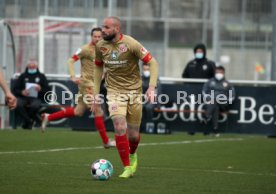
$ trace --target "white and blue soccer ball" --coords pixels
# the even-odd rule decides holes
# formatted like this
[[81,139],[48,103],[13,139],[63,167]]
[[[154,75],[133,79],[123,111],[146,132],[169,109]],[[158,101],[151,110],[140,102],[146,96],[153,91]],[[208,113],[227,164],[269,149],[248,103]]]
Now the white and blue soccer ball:
[[108,160],[104,159],[97,159],[91,166],[91,174],[95,179],[100,180],[107,180],[112,176],[113,172],[113,165]]

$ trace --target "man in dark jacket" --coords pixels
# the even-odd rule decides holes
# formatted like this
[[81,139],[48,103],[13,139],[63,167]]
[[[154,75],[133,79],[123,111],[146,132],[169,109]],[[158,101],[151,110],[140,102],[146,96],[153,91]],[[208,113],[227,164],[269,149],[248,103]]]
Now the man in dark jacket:
[[214,77],[215,65],[216,64],[212,61],[207,59],[206,57],[207,51],[206,53],[206,48],[204,44],[197,44],[194,49],[195,59],[191,60],[186,66],[182,74],[182,78],[195,78],[208,79]]
[[44,96],[45,93],[50,90],[47,79],[46,78],[44,74],[40,73],[38,69],[37,62],[33,60],[30,60],[26,68],[25,72],[21,74],[17,80],[16,79],[15,85],[13,90],[14,94],[17,98],[17,104],[16,111],[24,120],[24,124],[23,122],[22,128],[27,129],[32,129],[32,127],[34,123],[34,121],[37,121],[37,113],[41,106],[41,101],[43,100]]
[[232,104],[235,97],[235,90],[233,86],[225,79],[225,71],[224,67],[220,66],[218,66],[215,70],[215,77],[210,79],[204,84],[203,89],[203,95],[205,103],[206,108],[205,113],[206,118],[206,122],[212,121],[213,132],[214,132],[216,136],[219,136],[218,129],[218,124],[219,114],[220,112],[224,112],[229,110],[229,106]]

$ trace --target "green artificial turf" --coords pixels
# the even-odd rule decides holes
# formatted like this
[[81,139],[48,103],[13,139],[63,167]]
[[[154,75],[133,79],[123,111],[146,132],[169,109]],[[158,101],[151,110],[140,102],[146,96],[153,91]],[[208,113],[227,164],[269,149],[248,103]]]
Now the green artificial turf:
[[[220,194],[240,193],[257,194],[276,193],[276,139],[269,139],[264,136],[230,135],[223,135],[219,138],[198,134],[194,136],[189,136],[183,133],[179,133],[171,135],[152,135],[142,134],[141,145],[138,150],[139,164],[138,169],[134,177],[128,180],[117,178],[123,169],[116,149],[103,149],[99,135],[94,132],[74,132],[69,130],[51,129],[42,134],[37,130],[29,131],[19,130],[0,130],[0,194],[77,194],[106,193],[110,194],[155,193],[193,193],[197,194],[201,193]],[[114,173],[109,181],[97,181],[90,176],[90,166],[96,159],[104,158],[110,161],[114,167]],[[107,133],[112,137],[114,133]]]

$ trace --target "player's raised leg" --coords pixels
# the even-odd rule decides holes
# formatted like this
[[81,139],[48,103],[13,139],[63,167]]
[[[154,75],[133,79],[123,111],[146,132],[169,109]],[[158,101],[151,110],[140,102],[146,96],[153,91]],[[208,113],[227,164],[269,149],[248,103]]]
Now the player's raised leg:
[[69,118],[77,116],[82,116],[87,108],[87,106],[83,103],[81,97],[80,99],[79,97],[77,106],[75,108],[71,107],[68,107],[63,110],[50,114],[43,114],[42,117],[42,127],[41,125],[42,132],[44,132],[46,128],[48,123],[51,121],[53,121],[65,118]]
[[41,128],[43,133],[45,131],[47,126],[50,121],[58,120],[64,118],[68,118],[73,117],[75,116],[74,109],[73,107],[68,107],[63,110],[50,114],[44,113],[46,114],[42,114],[42,123]]

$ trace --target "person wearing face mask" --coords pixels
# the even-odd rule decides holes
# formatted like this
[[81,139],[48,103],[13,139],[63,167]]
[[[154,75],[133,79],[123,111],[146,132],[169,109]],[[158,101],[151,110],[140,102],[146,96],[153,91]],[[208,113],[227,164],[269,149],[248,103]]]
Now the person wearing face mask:
[[[226,80],[225,75],[225,71],[224,67],[220,66],[218,66],[215,70],[215,77],[210,79],[204,84],[202,92],[204,97],[205,109],[205,123],[212,121],[212,129],[216,136],[219,136],[218,124],[219,116],[220,112],[225,112],[229,110],[229,107],[233,102],[235,98],[235,90],[233,86]],[[203,133],[208,134],[209,132],[210,131],[206,131]],[[225,100],[222,99],[225,98]]]
[[189,61],[184,70],[182,74],[182,78],[191,78],[208,79],[214,77],[215,65],[216,64],[212,61],[206,58],[207,53],[206,48],[204,44],[197,44],[194,48],[194,54],[195,58],[193,60]]
[[45,93],[50,90],[46,76],[39,71],[37,63],[35,60],[29,60],[25,72],[21,74],[15,82],[13,90],[14,95],[17,97],[17,102],[16,113],[20,115],[23,120],[22,129],[32,129],[33,125],[34,125],[34,121],[40,122],[38,118],[37,119],[37,114],[41,106],[41,102],[43,99]]

